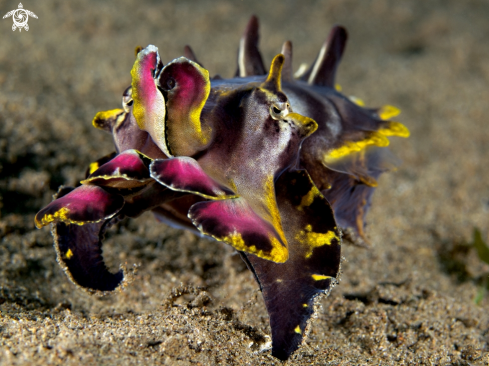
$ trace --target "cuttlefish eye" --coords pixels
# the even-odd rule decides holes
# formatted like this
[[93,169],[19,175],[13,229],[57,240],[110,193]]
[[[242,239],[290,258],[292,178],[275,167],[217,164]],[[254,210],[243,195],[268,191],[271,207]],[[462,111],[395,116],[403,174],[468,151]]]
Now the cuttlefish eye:
[[278,120],[283,120],[285,116],[291,112],[291,109],[289,103],[283,102],[281,103],[273,103],[270,107],[270,115],[273,119]]
[[129,107],[131,107],[133,103],[132,92],[132,88],[130,85],[124,92],[122,98],[122,106],[125,112],[128,113],[129,111]]
[[162,82],[162,89],[166,91],[172,90],[176,85],[176,81],[173,77],[169,77],[167,80]]

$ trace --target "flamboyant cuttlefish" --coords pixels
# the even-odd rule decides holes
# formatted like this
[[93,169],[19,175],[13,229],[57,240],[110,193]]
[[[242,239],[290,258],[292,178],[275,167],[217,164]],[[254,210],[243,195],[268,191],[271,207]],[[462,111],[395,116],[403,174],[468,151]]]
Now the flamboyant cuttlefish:
[[62,187],[52,202],[38,213],[35,220],[38,227],[52,223],[58,261],[73,282],[90,292],[109,292],[126,285],[125,268],[114,274],[107,270],[102,257],[102,238],[107,227],[123,216],[135,217],[148,210],[152,210],[159,220],[209,236],[231,245],[240,253],[261,288],[270,319],[272,335],[272,355],[285,360],[298,348],[304,337],[319,294],[328,293],[337,281],[340,265],[340,246],[342,234],[359,243],[364,239],[364,220],[378,176],[392,165],[387,136],[408,137],[409,131],[400,123],[389,120],[400,112],[390,105],[375,109],[363,108],[358,100],[344,97],[335,84],[335,74],[347,41],[346,29],[335,26],[311,67],[294,78],[292,70],[292,45],[287,41],[267,72],[258,49],[258,19],[252,17],[240,42],[236,76],[230,79],[210,78],[189,47],[185,47],[184,56],[163,65],[155,45],[137,49],[136,61],[131,71],[132,83],[122,95],[123,108],[98,113],[92,122],[95,127],[112,133],[117,151],[91,164],[86,177],[77,188]]

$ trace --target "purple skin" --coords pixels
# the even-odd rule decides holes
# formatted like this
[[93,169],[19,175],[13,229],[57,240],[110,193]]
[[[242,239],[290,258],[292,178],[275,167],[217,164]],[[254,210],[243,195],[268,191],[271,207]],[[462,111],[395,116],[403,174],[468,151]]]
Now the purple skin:
[[124,269],[113,275],[106,269],[102,256],[102,240],[105,230],[121,216],[135,217],[151,209],[160,221],[207,235],[231,245],[239,252],[259,283],[269,315],[272,334],[272,355],[285,361],[300,346],[319,295],[328,293],[336,283],[340,265],[341,227],[351,240],[359,244],[365,243],[364,220],[378,176],[393,165],[386,146],[386,136],[408,136],[407,129],[398,123],[389,121],[387,117],[397,114],[391,109],[364,109],[335,90],[335,74],[345,47],[347,33],[342,27],[334,27],[312,67],[295,80],[292,75],[292,45],[287,41],[267,73],[258,48],[258,19],[252,17],[240,43],[236,76],[232,79],[210,78],[187,45],[184,51],[185,56],[163,65],[155,46],[139,50],[132,72],[132,85],[123,93],[123,109],[97,113],[93,126],[112,133],[117,153],[91,164],[86,178],[78,188],[62,188],[54,201],[36,215],[36,225],[40,227],[52,222],[58,261],[73,282],[88,291],[105,293],[125,286],[128,276]]

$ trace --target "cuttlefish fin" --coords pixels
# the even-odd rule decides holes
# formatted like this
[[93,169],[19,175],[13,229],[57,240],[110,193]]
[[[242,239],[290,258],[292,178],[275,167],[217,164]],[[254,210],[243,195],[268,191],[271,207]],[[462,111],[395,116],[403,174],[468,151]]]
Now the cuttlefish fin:
[[261,288],[270,319],[272,335],[272,354],[279,359],[285,360],[295,351],[302,342],[308,323],[314,312],[315,299],[318,295],[329,292],[336,281],[340,265],[340,233],[337,227],[332,209],[327,201],[314,184],[305,170],[284,172],[275,183],[277,201],[289,250],[289,257],[286,263],[279,264],[264,260],[255,256],[244,254],[245,260],[252,270]]
[[252,16],[249,21],[245,31],[240,41],[238,52],[238,66],[235,77],[245,77],[259,75],[264,75],[267,73],[258,47],[259,39],[259,22],[257,16]]
[[287,245],[269,222],[263,219],[255,213],[248,203],[242,198],[220,200],[195,203],[189,210],[188,216],[199,231],[220,241],[223,241],[231,245],[236,249],[273,262],[280,263],[284,263],[288,258],[288,252]]
[[345,229],[348,228],[350,239],[360,245],[364,244],[368,242],[364,232],[365,224],[365,216],[369,209],[372,195],[377,185],[377,181],[382,173],[393,169],[401,163],[388,149],[372,146],[374,147],[368,147],[361,151],[353,153],[340,159],[332,164],[326,165],[332,171],[329,175],[330,183],[330,187],[322,192],[334,209],[336,218],[339,226]]

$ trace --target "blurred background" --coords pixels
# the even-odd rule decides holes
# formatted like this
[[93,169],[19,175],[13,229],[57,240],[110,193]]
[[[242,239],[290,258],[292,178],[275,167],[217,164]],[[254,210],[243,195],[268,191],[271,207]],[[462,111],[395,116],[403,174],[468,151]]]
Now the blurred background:
[[[37,231],[32,220],[36,212],[49,202],[60,185],[78,185],[89,163],[113,151],[111,136],[92,127],[91,121],[96,112],[120,107],[122,91],[129,85],[135,46],[157,45],[164,63],[182,55],[184,45],[189,44],[210,74],[231,77],[235,73],[238,42],[251,14],[260,19],[260,46],[267,65],[286,40],[292,40],[295,66],[313,61],[333,24],[346,26],[350,38],[336,79],[345,95],[361,98],[369,108],[392,104],[403,111],[397,119],[411,129],[410,139],[392,139],[391,150],[404,162],[400,168],[381,177],[368,218],[371,249],[345,244],[342,281],[327,299],[323,299],[306,346],[297,354],[293,364],[375,362],[395,364],[403,360],[406,364],[488,362],[487,279],[489,268],[471,244],[473,228],[479,228],[486,242],[489,234],[489,132],[489,2],[485,0],[373,1],[333,0],[327,1],[187,0],[169,1],[24,1],[23,6],[39,17],[29,17],[29,31],[12,31],[12,17],[0,20],[0,307],[0,364],[20,364],[34,362],[76,362],[136,363],[144,359],[157,363],[198,360],[204,364],[275,363],[268,353],[255,353],[265,342],[269,329],[263,303],[250,273],[229,247],[159,224],[148,213],[138,219],[121,223],[108,236],[103,252],[111,269],[116,270],[120,262],[141,264],[138,278],[126,292],[99,299],[85,294],[71,284],[57,264],[48,227]],[[177,306],[164,310],[161,306],[181,283],[202,289],[177,297]],[[198,296],[209,297],[201,313],[181,314]],[[0,0],[0,16],[19,7],[18,1]],[[121,335],[118,339],[104,334],[104,328]],[[184,332],[183,320],[193,329]]]

